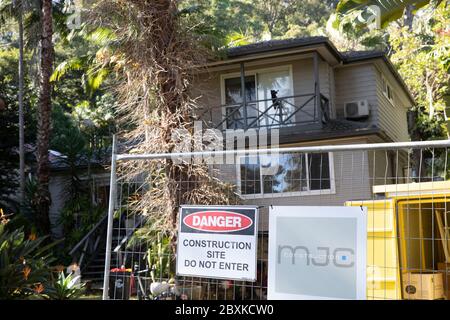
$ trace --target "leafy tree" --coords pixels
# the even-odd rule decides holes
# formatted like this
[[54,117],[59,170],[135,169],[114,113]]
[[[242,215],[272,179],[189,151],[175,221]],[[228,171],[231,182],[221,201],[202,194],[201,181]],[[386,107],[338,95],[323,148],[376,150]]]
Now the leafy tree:
[[[197,25],[197,33],[202,38],[208,40],[213,48],[218,48],[245,44],[263,40],[284,38],[324,34],[327,19],[331,15],[333,7],[337,4],[338,0],[271,0],[267,1],[259,0],[235,0],[193,1],[189,0],[180,2],[180,8],[185,9],[185,13],[190,15]],[[184,8],[195,8],[188,11]]]
[[180,2],[180,13],[186,21],[193,26],[192,32],[196,34],[200,43],[214,50],[229,46],[234,46],[247,43],[252,42],[260,38],[264,28],[263,22],[260,17],[256,14],[254,2],[247,0],[215,0],[211,1],[205,0],[188,0]]
[[326,26],[328,18],[330,17],[338,1],[334,0],[323,1],[319,0],[308,0],[306,1],[294,1],[291,3],[285,18],[287,25],[287,30],[282,37],[287,38],[292,38],[306,36],[322,35],[326,34]]
[[[410,129],[410,135],[413,140],[423,140],[444,139],[448,137],[444,113],[446,105],[444,95],[449,92],[450,74],[449,58],[450,54],[450,35],[441,32],[450,25],[450,6],[443,2],[440,6],[423,9],[421,15],[415,16],[411,26],[400,27],[393,25],[388,28],[390,44],[392,48],[391,59],[394,63],[413,94],[417,104],[412,110],[415,119],[414,124]],[[427,165],[427,158],[432,158],[432,154],[426,151],[423,156],[418,150],[414,153],[416,172],[426,175]],[[420,160],[421,156],[425,159]]]
[[0,5],[0,20],[6,21],[9,17],[17,20],[19,32],[18,41],[19,46],[18,75],[19,79],[18,84],[18,98],[19,110],[18,114],[19,122],[19,167],[20,201],[22,205],[24,203],[25,189],[25,150],[24,145],[25,141],[24,136],[24,62],[24,23],[23,19],[24,15],[24,11],[26,8],[26,2],[21,0],[16,2],[10,3],[3,1]]
[[335,11],[339,14],[337,22],[338,24],[342,17],[358,17],[359,19],[354,20],[359,24],[364,24],[375,16],[379,27],[387,27],[389,23],[400,19],[409,8],[417,10],[431,2],[430,0],[395,0],[391,1],[375,0],[340,0]]
[[[0,127],[0,157],[0,190],[2,190],[0,197],[0,206],[9,208],[12,211],[18,211],[18,203],[14,204],[14,194],[16,194],[18,177],[17,171],[18,155],[17,148],[18,144],[19,128],[18,121],[19,107],[17,98],[18,86],[18,69],[19,51],[15,48],[0,51],[0,98],[3,102],[0,108],[0,116],[2,124]],[[35,129],[34,108],[37,98],[34,92],[31,79],[27,76],[24,80],[24,115],[26,126],[24,126],[25,139],[28,141],[33,141],[35,137]],[[28,55],[25,60],[26,64],[30,58]]]
[[425,107],[430,119],[434,118],[436,112],[443,113],[445,104],[443,97],[444,93],[448,91],[450,78],[449,71],[449,64],[450,44],[448,36],[442,36],[438,34],[441,25],[446,23],[450,25],[450,14],[439,14],[442,9],[450,13],[449,9],[443,6],[434,11],[434,19],[430,20],[426,18],[420,17],[415,18],[415,26],[411,31],[407,27],[399,28],[394,27],[389,28],[390,42],[392,49],[391,59],[396,65],[403,78],[408,85],[419,106]]
[[[366,1],[340,0],[336,10],[338,17],[333,21],[351,38],[355,38],[366,48],[378,47],[386,50],[411,91],[417,103],[415,111],[420,113],[425,112],[427,116],[418,115],[421,123],[415,127],[422,128],[423,135],[420,139],[443,137],[442,114],[444,107],[443,95],[449,90],[449,35],[442,32],[450,23],[449,5],[447,1],[394,1],[383,4],[378,0]],[[380,29],[370,33],[367,23],[374,14],[378,16]],[[376,6],[380,8],[379,12],[371,11],[370,6]],[[426,129],[427,124],[432,127]],[[367,14],[372,15],[369,19]]]

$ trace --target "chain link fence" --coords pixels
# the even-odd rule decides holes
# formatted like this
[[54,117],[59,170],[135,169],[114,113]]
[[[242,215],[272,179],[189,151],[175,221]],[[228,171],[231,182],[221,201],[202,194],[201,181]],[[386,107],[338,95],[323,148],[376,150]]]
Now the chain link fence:
[[[128,180],[116,176],[116,162],[155,161],[179,157],[186,159],[194,155],[189,153],[140,155],[132,154],[113,155],[108,233],[103,298],[108,299],[154,299],[263,300],[267,298],[269,212],[270,206],[368,206],[367,279],[367,299],[436,299],[448,297],[446,292],[450,273],[449,213],[447,207],[450,203],[450,183],[448,179],[448,153],[449,141],[420,142],[342,145],[278,148],[276,156],[269,154],[275,150],[239,150],[203,153],[204,156],[233,155],[234,163],[210,166],[217,178],[235,185],[234,191],[241,204],[256,205],[260,207],[257,270],[257,280],[252,282],[206,278],[180,277],[175,275],[175,263],[176,255],[169,239],[161,235],[150,242],[136,235],[145,234],[149,221],[131,208],[130,203],[149,195],[148,190],[156,187],[149,178]],[[177,181],[175,187],[180,192],[195,185],[195,181]],[[426,290],[430,277],[432,282],[441,281],[443,288],[442,295],[435,287]],[[185,205],[197,205],[197,203],[181,203]]]

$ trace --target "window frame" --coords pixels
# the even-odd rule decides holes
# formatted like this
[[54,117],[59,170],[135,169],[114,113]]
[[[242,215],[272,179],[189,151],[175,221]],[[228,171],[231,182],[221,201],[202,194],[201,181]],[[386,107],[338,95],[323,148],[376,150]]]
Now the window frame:
[[[258,74],[267,72],[282,71],[288,71],[290,79],[289,84],[291,92],[295,96],[294,86],[293,71],[293,64],[285,64],[277,66],[262,68],[249,70],[245,70],[245,77],[250,76],[255,76],[256,101],[259,101],[258,92]],[[226,117],[226,100],[225,83],[227,79],[233,78],[237,78],[241,76],[241,72],[231,72],[227,73],[222,73],[220,76],[220,84],[221,104],[222,122]],[[226,120],[222,125],[222,129],[226,131],[233,131],[234,129],[227,128]]]
[[261,192],[253,194],[242,194],[241,191],[242,184],[241,177],[241,159],[254,156],[243,155],[235,157],[237,161],[236,164],[237,186],[238,188],[237,193],[241,199],[246,200],[252,199],[273,198],[279,198],[299,196],[327,195],[336,194],[335,178],[334,165],[334,152],[328,152],[329,163],[330,185],[330,189],[310,190],[309,161],[309,153],[305,153],[305,157],[307,165],[306,168],[306,173],[308,190],[306,191],[285,192],[275,193],[264,193],[264,184],[262,172],[260,163],[260,188]]
[[[391,102],[392,105],[394,105],[394,101],[393,94],[392,86],[390,83],[382,73],[381,75],[382,91],[387,100]],[[389,96],[390,94],[390,98]]]

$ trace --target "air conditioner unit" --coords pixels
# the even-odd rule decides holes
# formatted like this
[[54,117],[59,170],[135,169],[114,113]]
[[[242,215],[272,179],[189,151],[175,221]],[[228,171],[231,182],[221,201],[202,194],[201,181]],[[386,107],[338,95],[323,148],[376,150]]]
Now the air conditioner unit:
[[369,105],[368,100],[358,100],[360,101],[346,102],[344,110],[345,118],[350,119],[358,119],[365,118],[369,116]]

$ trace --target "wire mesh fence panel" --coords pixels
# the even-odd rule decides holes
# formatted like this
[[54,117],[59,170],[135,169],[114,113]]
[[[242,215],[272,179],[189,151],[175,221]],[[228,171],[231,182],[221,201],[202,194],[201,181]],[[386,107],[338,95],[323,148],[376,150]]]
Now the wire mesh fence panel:
[[[367,299],[442,299],[447,297],[450,272],[449,211],[450,183],[448,179],[448,142],[435,143],[424,143],[352,145],[282,148],[272,155],[255,150],[251,152],[237,151],[233,153],[233,163],[207,165],[211,174],[220,181],[233,185],[236,204],[259,206],[259,211],[256,282],[227,279],[201,278],[176,275],[176,234],[158,234],[158,225],[152,222],[152,213],[139,203],[151,204],[157,202],[162,195],[157,188],[164,188],[150,171],[132,179],[119,176],[116,182],[113,209],[114,220],[110,225],[111,255],[105,279],[107,295],[110,299],[165,299],[256,300],[267,299],[269,213],[271,206],[367,206]],[[194,179],[184,180],[180,174],[171,186],[171,196],[179,197],[176,203],[183,205],[205,205],[204,201],[184,203],[183,195],[199,186],[200,182]],[[144,155],[136,156],[118,155],[118,162],[169,162],[167,155]]]

